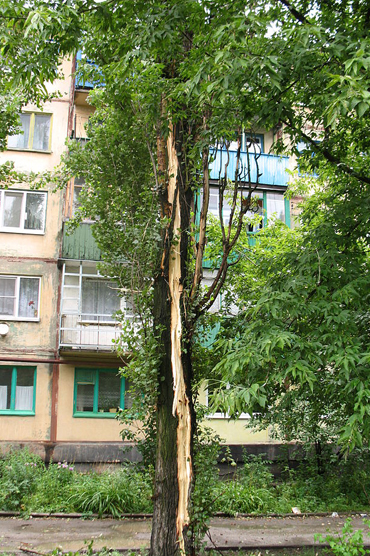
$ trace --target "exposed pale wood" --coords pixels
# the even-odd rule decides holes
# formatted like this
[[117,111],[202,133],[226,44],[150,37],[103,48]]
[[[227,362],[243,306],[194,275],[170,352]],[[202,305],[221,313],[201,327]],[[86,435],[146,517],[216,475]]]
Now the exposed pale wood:
[[172,412],[178,418],[177,431],[177,456],[179,497],[176,524],[180,553],[185,552],[185,543],[183,535],[183,530],[189,523],[188,499],[192,476],[191,445],[191,417],[189,400],[187,396],[182,361],[182,335],[181,302],[182,291],[181,276],[181,254],[180,249],[181,227],[181,210],[179,194],[179,189],[177,185],[178,173],[178,160],[176,152],[175,141],[172,129],[171,128],[167,143],[169,182],[168,183],[168,201],[172,205],[173,235],[169,261],[169,287],[171,298],[171,355],[174,395]]

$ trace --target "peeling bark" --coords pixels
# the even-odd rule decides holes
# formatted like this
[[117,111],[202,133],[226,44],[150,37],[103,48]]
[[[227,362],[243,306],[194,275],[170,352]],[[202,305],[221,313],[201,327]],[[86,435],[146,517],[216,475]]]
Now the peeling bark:
[[[174,130],[171,126],[167,143],[157,140],[159,167],[163,176],[164,160],[163,142],[166,146],[166,176],[160,194],[162,215],[170,219],[162,237],[163,247],[159,275],[155,283],[154,306],[154,325],[160,332],[160,344],[162,351],[158,380],[159,393],[157,411],[157,444],[153,520],[150,556],[173,556],[177,554],[185,554],[187,547],[186,531],[189,525],[189,501],[193,477],[192,464],[192,438],[194,423],[191,396],[191,360],[188,353],[182,351],[186,332],[183,328],[183,285],[186,268],[187,236],[184,232],[189,226],[189,210],[190,204],[181,180],[181,132],[179,138],[179,127]],[[190,190],[189,198],[193,197]]]
[[169,170],[168,199],[173,208],[173,229],[174,237],[171,247],[169,263],[169,287],[171,299],[171,360],[173,379],[174,396],[172,410],[173,415],[178,418],[177,431],[177,466],[179,495],[176,524],[179,547],[180,551],[185,552],[185,543],[183,533],[185,527],[189,525],[189,518],[188,503],[192,474],[191,447],[191,418],[190,405],[186,390],[182,360],[182,328],[181,307],[182,285],[182,271],[180,244],[181,232],[181,208],[179,188],[177,184],[179,168],[174,136],[172,130],[169,135],[167,144],[168,150],[168,166]]

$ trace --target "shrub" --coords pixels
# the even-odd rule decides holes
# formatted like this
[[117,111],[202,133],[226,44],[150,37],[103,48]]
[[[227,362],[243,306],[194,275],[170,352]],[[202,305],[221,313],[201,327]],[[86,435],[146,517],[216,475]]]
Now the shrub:
[[57,463],[52,463],[39,475],[37,487],[29,502],[29,507],[30,511],[48,512],[68,512],[73,511],[73,505],[68,501],[73,492],[76,479],[76,473],[73,465],[66,462],[59,462]]
[[6,455],[4,459],[0,461],[0,505],[3,510],[18,511],[25,510],[28,498],[36,491],[40,476],[44,472],[45,468],[43,461],[40,457],[32,453],[27,448],[19,451],[12,451]]

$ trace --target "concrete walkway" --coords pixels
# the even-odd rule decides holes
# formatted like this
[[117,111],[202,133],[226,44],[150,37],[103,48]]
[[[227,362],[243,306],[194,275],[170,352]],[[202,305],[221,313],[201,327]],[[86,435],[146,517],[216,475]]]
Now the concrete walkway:
[[[9,552],[19,554],[20,547],[39,552],[48,552],[58,547],[65,551],[76,551],[85,547],[84,542],[93,540],[94,551],[103,547],[120,550],[137,549],[149,547],[151,519],[126,519],[122,520],[104,519],[87,520],[64,518],[33,518],[26,520],[15,518],[0,518],[0,552]],[[303,547],[319,545],[314,539],[315,533],[327,534],[327,532],[340,533],[347,517],[292,516],[280,518],[215,518],[211,520],[209,547],[215,546],[224,550],[228,548],[267,549],[287,547]],[[354,516],[352,521],[354,529],[369,530],[360,516]],[[370,546],[370,538],[364,534],[365,546]]]

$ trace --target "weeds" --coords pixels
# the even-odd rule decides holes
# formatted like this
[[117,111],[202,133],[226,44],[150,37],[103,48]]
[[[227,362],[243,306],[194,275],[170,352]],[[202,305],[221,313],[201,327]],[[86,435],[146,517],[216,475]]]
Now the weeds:
[[[217,511],[233,515],[240,513],[291,513],[292,507],[298,507],[302,512],[327,511],[367,511],[370,506],[369,498],[370,486],[370,467],[368,454],[362,453],[347,461],[329,461],[325,473],[318,475],[314,466],[304,466],[294,471],[285,469],[281,480],[276,480],[270,472],[268,463],[259,458],[246,458],[244,465],[239,469],[231,462],[231,480],[223,480],[218,477],[217,464],[218,447],[210,438],[207,430],[199,437],[196,449],[196,458],[197,479],[193,497],[191,534],[196,538],[203,538],[204,527],[210,517]],[[46,466],[39,457],[25,450],[11,452],[0,461],[0,510],[19,511],[24,514],[32,512],[79,512],[89,515],[93,513],[100,515],[106,514],[118,517],[123,513],[150,513],[152,509],[152,474],[132,464],[121,466],[118,470],[100,473],[91,472],[83,474],[76,471],[73,465],[63,461]]]
[[[329,543],[331,551],[334,556],[365,556],[369,551],[364,547],[363,534],[362,530],[353,531],[352,519],[347,519],[347,520],[342,529],[342,534],[338,536],[328,535],[324,536],[320,534],[314,536],[316,541]],[[369,521],[364,520],[364,523],[369,526]]]

